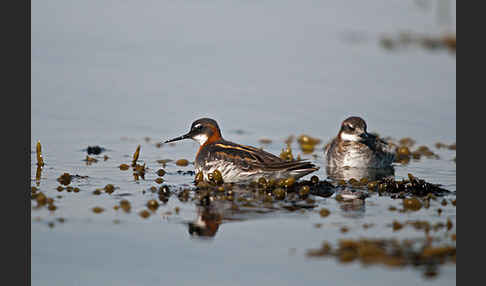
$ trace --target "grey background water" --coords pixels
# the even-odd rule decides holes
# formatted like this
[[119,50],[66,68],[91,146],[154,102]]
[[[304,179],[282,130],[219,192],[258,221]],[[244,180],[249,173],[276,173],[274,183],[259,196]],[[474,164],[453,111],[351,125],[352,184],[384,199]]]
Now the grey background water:
[[[341,237],[418,235],[412,229],[396,234],[384,226],[395,218],[386,208],[400,203],[386,198],[372,197],[364,212],[351,216],[329,198],[318,201],[333,212],[326,222],[315,211],[302,214],[279,212],[267,215],[254,215],[241,222],[223,223],[214,239],[201,241],[190,237],[183,221],[196,219],[196,205],[173,200],[145,221],[135,214],[151,196],[140,191],[154,185],[155,173],[148,173],[145,181],[135,182],[130,174],[121,172],[116,166],[128,162],[137,145],[142,144],[141,159],[153,170],[160,168],[155,160],[186,158],[193,161],[197,143],[183,142],[171,147],[156,148],[153,143],[186,133],[193,120],[206,115],[218,120],[225,139],[258,147],[260,138],[269,138],[274,141],[264,149],[278,154],[285,145],[283,141],[289,135],[309,134],[328,142],[337,132],[341,121],[352,114],[366,119],[370,131],[396,138],[411,136],[420,145],[432,146],[436,142],[452,143],[456,141],[456,57],[446,50],[432,51],[415,46],[392,52],[379,45],[380,35],[396,35],[402,31],[436,35],[448,30],[455,31],[455,1],[451,1],[451,20],[446,26],[438,24],[436,1],[32,1],[32,151],[37,140],[41,140],[47,165],[44,169],[40,189],[50,196],[58,196],[56,178],[64,172],[90,176],[76,183],[83,190],[77,194],[61,193],[57,211],[33,210],[32,233],[32,285],[111,285],[186,284],[241,285],[249,283],[279,285],[327,283],[332,285],[455,284],[456,265],[441,267],[439,277],[426,281],[417,270],[410,268],[392,270],[385,267],[364,268],[356,263],[344,266],[332,260],[310,260],[305,255],[306,249],[319,247],[323,240],[335,241]],[[398,179],[410,172],[431,182],[443,184],[449,190],[456,191],[455,151],[435,150],[441,156],[438,160],[426,159],[395,168]],[[90,192],[108,183],[121,187],[115,192],[128,194],[134,210],[130,215],[117,212],[111,208],[121,197],[95,196]],[[86,166],[82,149],[90,145],[105,146],[111,159]],[[427,216],[438,221],[456,217],[455,208],[445,208],[442,217],[423,211],[396,218],[409,219]],[[165,178],[168,184],[191,184],[193,177],[168,174]],[[367,232],[358,226],[365,222],[373,222],[382,227]],[[180,215],[164,217],[160,214],[177,206],[181,208]],[[66,218],[66,223],[49,228],[46,223],[60,217]],[[97,204],[108,210],[98,216],[89,210]],[[191,165],[182,168],[169,163],[166,171],[191,170]],[[307,156],[322,167],[323,154],[316,150],[317,158]],[[339,225],[348,225],[352,231],[345,235],[339,233]],[[316,174],[322,179],[326,178],[324,167]],[[322,228],[312,227],[317,222],[325,224]],[[31,175],[35,177],[34,155]],[[121,220],[121,224],[113,224],[114,217]]]

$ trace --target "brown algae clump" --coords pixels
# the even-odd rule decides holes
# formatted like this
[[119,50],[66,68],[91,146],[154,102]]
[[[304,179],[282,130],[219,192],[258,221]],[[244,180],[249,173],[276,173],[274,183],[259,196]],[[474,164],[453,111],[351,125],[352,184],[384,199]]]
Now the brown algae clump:
[[377,182],[375,181],[371,181],[373,182],[369,182],[367,185],[367,188],[372,191],[374,191],[375,190],[377,186]]
[[426,146],[419,146],[417,150],[412,153],[412,154],[414,157],[415,158],[419,158],[422,156],[424,156],[428,158],[433,158],[438,159],[439,157],[438,155],[433,152]]
[[92,165],[90,164],[95,163],[99,161],[95,158],[91,157],[87,155],[84,161],[85,161],[87,165]]
[[157,210],[158,206],[159,208],[159,204],[156,200],[152,199],[153,200],[149,200],[146,205],[147,205],[148,208],[153,211]]
[[[408,175],[409,179],[397,180],[390,178],[385,178],[377,181],[377,188],[380,194],[386,193],[393,194],[398,194],[391,197],[394,198],[402,198],[406,195],[410,195],[422,197],[430,194],[437,195],[442,195],[451,192],[447,190],[440,187],[440,185],[428,183],[421,179],[419,179],[410,174]],[[370,188],[370,182],[367,187]]]
[[281,200],[285,199],[286,195],[286,191],[284,189],[280,188],[277,188],[272,191],[274,192],[272,192],[275,197],[275,199],[280,200]]
[[399,143],[400,146],[411,147],[415,144],[415,140],[413,140],[413,139],[409,137],[405,137],[405,138],[400,139],[398,143]]
[[272,142],[272,140],[271,139],[263,138],[258,141],[262,144],[271,144]]
[[36,150],[37,162],[37,166],[39,167],[43,167],[44,165],[44,163],[42,153],[42,147],[40,141],[38,141],[36,145]]
[[199,184],[199,183],[204,181],[204,177],[202,172],[198,172],[195,177],[195,181],[194,182],[196,185]]
[[155,182],[158,184],[162,184],[164,181],[164,179],[160,177],[159,177],[155,179]]
[[306,197],[310,192],[310,187],[305,185],[306,186],[302,186],[299,191],[299,195],[302,197]]
[[280,155],[280,158],[287,161],[293,161],[294,159],[290,145],[288,145],[287,148],[283,149]]
[[164,176],[166,174],[165,170],[161,169],[160,168],[157,172],[157,175],[160,177]]
[[211,183],[213,183],[217,185],[222,185],[223,183],[222,173],[218,170],[217,169],[212,172],[214,173],[209,174],[208,177],[209,178]]
[[53,204],[49,204],[48,206],[48,210],[50,211],[54,211],[58,208]]
[[330,211],[328,209],[324,208],[322,208],[319,212],[320,216],[324,218],[325,217],[329,216],[330,215]]
[[305,154],[309,154],[313,153],[315,149],[315,145],[307,144],[301,144],[300,147],[303,153]]
[[72,179],[72,176],[68,173],[64,173],[56,180],[63,185],[67,185],[66,186],[70,184]]
[[115,186],[111,184],[107,184],[104,188],[105,192],[109,194],[113,193],[115,189]]
[[144,219],[149,217],[150,216],[150,212],[146,210],[142,210],[139,214],[143,219],[144,217]]
[[321,141],[320,139],[314,138],[308,135],[302,134],[304,135],[299,136],[297,140],[299,144],[307,144],[316,145],[320,143]]
[[286,179],[285,179],[283,183],[283,185],[285,188],[289,188],[296,182],[295,178],[291,177],[290,177]]
[[146,170],[145,164],[143,165],[136,164],[133,168],[134,176],[137,176],[138,179],[138,176],[142,177],[144,180],[144,177]]
[[423,269],[427,272],[441,264],[448,262],[455,263],[456,250],[455,246],[446,245],[433,247],[426,242],[421,246],[415,247],[413,242],[405,240],[402,243],[394,239],[385,240],[383,239],[375,239],[361,238],[357,240],[348,239],[339,241],[339,245],[337,249],[333,249],[329,243],[323,242],[321,249],[312,249],[307,251],[307,257],[332,257],[343,263],[347,263],[356,260],[360,261],[362,265],[375,265],[379,264],[391,267],[402,267],[408,265]]
[[120,208],[121,208],[127,213],[129,213],[131,209],[131,205],[129,201],[127,200],[121,200],[120,203]]
[[119,166],[120,170],[124,171],[129,169],[130,166],[126,164],[122,164]]
[[155,161],[160,164],[165,168],[167,163],[170,162],[174,161],[170,159],[163,159]]
[[398,147],[395,152],[395,162],[397,162],[403,164],[408,164],[409,160],[410,162],[411,153],[408,147],[404,146],[400,146],[402,147]]
[[104,208],[100,207],[93,207],[92,210],[94,213],[98,214],[103,212],[104,210]]
[[313,153],[316,145],[320,144],[321,140],[304,134],[304,135],[299,136],[297,140],[303,153],[308,154]]
[[393,221],[392,225],[393,229],[393,231],[397,231],[403,228],[403,224],[402,224],[397,221]]
[[417,211],[421,209],[422,207],[422,203],[416,198],[406,198],[402,201],[404,209],[413,211]]
[[176,165],[179,166],[185,166],[189,165],[189,161],[185,159],[180,159],[176,161]]
[[139,145],[138,145],[134,154],[133,153],[132,167],[135,167],[137,165],[137,161],[139,157],[140,151],[141,146]]
[[45,193],[39,192],[35,197],[37,204],[38,207],[40,207],[46,204],[47,202],[47,197],[43,194]]

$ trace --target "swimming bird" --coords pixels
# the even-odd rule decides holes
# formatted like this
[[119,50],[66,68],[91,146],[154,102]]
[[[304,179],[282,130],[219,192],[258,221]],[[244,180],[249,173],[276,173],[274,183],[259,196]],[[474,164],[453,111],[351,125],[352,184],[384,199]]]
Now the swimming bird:
[[304,160],[286,161],[277,156],[254,147],[242,145],[228,141],[222,138],[220,128],[215,120],[208,118],[201,118],[192,123],[190,130],[187,134],[166,141],[163,143],[167,143],[187,139],[193,139],[199,143],[200,147],[196,154],[195,165],[195,169],[196,173],[202,172],[204,179],[208,181],[208,175],[216,170],[220,171],[224,182],[229,182],[246,183],[257,180],[262,177],[268,180],[272,178],[274,179],[294,177],[295,180],[319,169],[312,163]]
[[367,133],[367,126],[365,121],[359,117],[353,116],[344,120],[341,125],[338,135],[326,146],[325,151],[326,162],[328,167],[336,167],[338,168],[347,166],[361,168],[385,168],[390,166],[394,160],[395,156],[391,146],[381,139],[374,135]]

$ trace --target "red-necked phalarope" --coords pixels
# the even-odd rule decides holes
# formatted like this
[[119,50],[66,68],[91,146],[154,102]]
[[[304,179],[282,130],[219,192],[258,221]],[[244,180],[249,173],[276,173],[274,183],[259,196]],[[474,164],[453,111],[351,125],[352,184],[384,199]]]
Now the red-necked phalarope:
[[327,166],[340,168],[344,166],[362,168],[384,168],[390,166],[394,160],[395,156],[390,145],[376,136],[371,134],[367,133],[367,126],[364,120],[359,117],[350,117],[342,122],[339,133],[325,149],[325,154]]
[[276,179],[293,177],[295,180],[319,169],[313,164],[307,161],[302,160],[294,161],[286,161],[277,156],[256,148],[249,146],[245,146],[230,142],[223,139],[218,125],[215,120],[207,118],[203,118],[197,120],[192,123],[190,131],[186,134],[181,136],[164,142],[165,143],[186,139],[193,139],[199,143],[200,147],[196,155],[195,166],[196,173],[202,172],[204,179],[209,181],[208,174],[214,172],[216,169],[220,171],[224,182],[237,182],[241,183],[255,181],[262,177],[268,180],[272,178]]

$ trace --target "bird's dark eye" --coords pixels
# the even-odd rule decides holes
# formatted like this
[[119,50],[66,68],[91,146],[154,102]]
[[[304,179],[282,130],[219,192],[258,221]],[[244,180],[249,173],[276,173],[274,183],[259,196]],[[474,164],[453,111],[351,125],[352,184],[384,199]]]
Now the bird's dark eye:
[[349,131],[354,131],[355,129],[353,126],[349,125],[344,125],[345,129]]

